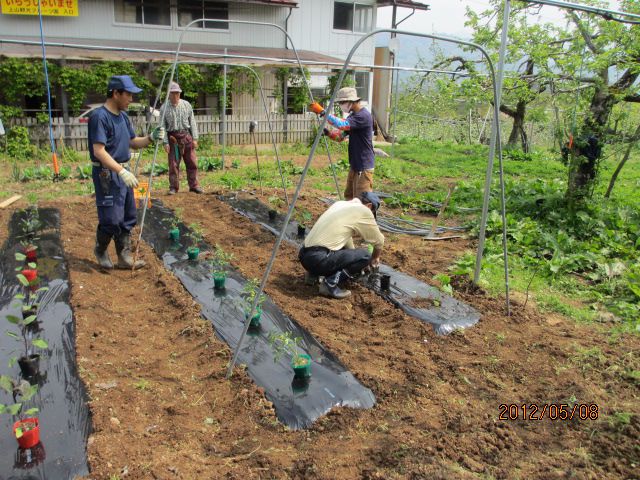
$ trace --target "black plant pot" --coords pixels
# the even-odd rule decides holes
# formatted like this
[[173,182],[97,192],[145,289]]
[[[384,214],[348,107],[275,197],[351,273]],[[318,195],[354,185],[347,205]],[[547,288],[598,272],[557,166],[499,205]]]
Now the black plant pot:
[[297,231],[298,237],[303,238],[304,238],[306,231],[306,227],[303,225],[298,224]]
[[386,274],[382,274],[380,277],[380,286],[381,290],[386,291],[390,290],[390,275]]
[[35,377],[38,373],[39,368],[39,364],[40,354],[32,354],[27,357],[21,357],[18,359],[18,363],[24,378],[30,378]]
[[270,221],[274,221],[275,220],[277,215],[277,211],[275,210],[269,210],[268,212],[268,216]]

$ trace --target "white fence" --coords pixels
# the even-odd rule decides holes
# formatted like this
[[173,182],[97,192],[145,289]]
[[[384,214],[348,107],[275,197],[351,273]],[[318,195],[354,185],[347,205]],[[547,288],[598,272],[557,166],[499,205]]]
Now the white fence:
[[[273,132],[277,143],[290,143],[307,142],[313,134],[314,119],[312,115],[298,114],[293,115],[273,114],[271,118]],[[226,145],[239,145],[252,144],[253,140],[249,130],[249,125],[252,120],[258,121],[258,126],[255,131],[255,141],[260,144],[268,144],[272,141],[266,116],[258,117],[238,115],[227,115],[225,119],[226,123]],[[62,117],[55,117],[53,121],[53,136],[59,149],[62,146],[79,151],[87,151],[87,124],[74,120],[65,125]],[[19,125],[27,127],[30,138],[33,144],[43,148],[49,148],[49,131],[48,124],[38,123],[35,118],[12,119],[7,126]],[[222,140],[222,122],[221,117],[212,115],[195,115],[201,137],[208,137],[216,144],[220,144]],[[137,133],[141,134],[145,129],[146,120],[142,117],[131,116],[131,120]]]

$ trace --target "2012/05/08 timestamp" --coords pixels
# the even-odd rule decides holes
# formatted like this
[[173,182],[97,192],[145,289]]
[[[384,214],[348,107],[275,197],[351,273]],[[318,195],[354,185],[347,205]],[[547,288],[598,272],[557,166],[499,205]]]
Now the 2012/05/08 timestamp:
[[574,419],[587,420],[597,420],[599,413],[599,408],[597,404],[557,404],[553,403],[549,404],[499,404],[499,420],[540,420],[545,419],[556,420],[570,420]]

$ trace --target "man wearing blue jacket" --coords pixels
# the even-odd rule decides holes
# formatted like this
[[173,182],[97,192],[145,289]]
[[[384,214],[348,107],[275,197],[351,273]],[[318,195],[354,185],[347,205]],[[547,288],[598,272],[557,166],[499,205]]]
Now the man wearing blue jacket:
[[138,184],[135,175],[129,171],[130,149],[145,148],[153,142],[164,139],[164,129],[155,129],[152,134],[142,137],[136,136],[126,111],[133,100],[133,95],[142,91],[128,75],[112,76],[108,83],[106,103],[92,114],[89,121],[88,136],[89,151],[92,164],[92,177],[95,189],[99,223],[97,227],[94,253],[101,268],[110,270],[114,267],[107,250],[113,237],[116,248],[119,268],[139,268],[146,264],[142,261],[134,262],[131,250],[130,232],[137,222],[137,216],[133,190]]

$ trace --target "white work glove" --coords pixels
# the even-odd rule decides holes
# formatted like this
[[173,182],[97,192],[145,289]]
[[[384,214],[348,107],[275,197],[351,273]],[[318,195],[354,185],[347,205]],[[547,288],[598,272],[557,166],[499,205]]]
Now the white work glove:
[[134,188],[138,186],[138,181],[133,173],[124,168],[122,170],[118,172],[118,174],[121,178],[127,187]]
[[160,128],[155,128],[150,134],[149,136],[152,141],[163,141],[165,137],[166,132],[164,127],[158,127]]

